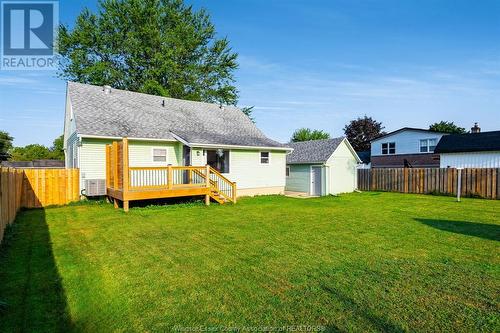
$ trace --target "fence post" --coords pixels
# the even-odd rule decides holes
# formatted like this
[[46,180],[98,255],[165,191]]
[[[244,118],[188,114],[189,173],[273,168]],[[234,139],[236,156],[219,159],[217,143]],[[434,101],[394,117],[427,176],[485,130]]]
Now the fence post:
[[458,173],[457,180],[457,202],[460,202],[461,193],[462,181],[461,175],[462,173],[462,168],[457,168]]
[[4,228],[5,230],[4,220],[3,215],[4,217],[4,211],[3,198],[5,194],[3,188],[4,184],[3,183],[3,174],[4,172],[2,167],[0,167],[0,242],[1,242],[3,238]]

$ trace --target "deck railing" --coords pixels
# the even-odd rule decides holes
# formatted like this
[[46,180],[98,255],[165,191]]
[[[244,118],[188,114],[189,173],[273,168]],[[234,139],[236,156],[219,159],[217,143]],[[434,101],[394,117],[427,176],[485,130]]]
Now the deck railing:
[[[129,167],[129,190],[136,191],[161,188],[168,189],[172,189],[180,187],[209,187],[221,195],[227,200],[235,202],[236,198],[236,183],[232,182],[225,177],[212,167],[202,166],[169,166],[165,167]],[[209,186],[207,184],[206,177],[207,171],[209,175]]]
[[106,146],[106,185],[108,196],[112,197],[116,208],[119,200],[123,201],[124,211],[128,210],[130,200],[137,200],[172,197],[195,195],[205,195],[205,201],[208,206],[211,197],[221,204],[228,201],[236,203],[236,183],[230,181],[216,170],[208,166],[179,166],[151,167],[129,167],[129,158],[128,139],[124,138],[121,142],[114,142]]
[[181,186],[206,186],[205,176],[206,172],[206,167],[180,166],[169,166],[165,167],[129,167],[129,190],[136,190],[156,188],[163,188],[170,189]]
[[216,170],[210,167],[210,171],[209,175],[211,186],[223,196],[228,200],[235,202],[236,198],[236,183],[230,181]]

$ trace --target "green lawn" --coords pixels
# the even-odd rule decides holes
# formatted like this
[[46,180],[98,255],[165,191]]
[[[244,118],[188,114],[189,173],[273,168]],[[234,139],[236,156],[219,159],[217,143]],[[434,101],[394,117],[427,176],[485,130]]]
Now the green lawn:
[[88,204],[21,212],[0,251],[0,332],[43,331],[170,331],[177,327],[210,326],[250,327],[255,326],[321,325],[328,331],[499,331],[500,289],[500,202],[466,198],[459,204],[449,197],[379,193],[365,193],[303,200],[274,196],[241,199],[237,205],[213,205],[206,207],[200,204],[160,206],[152,208],[132,208],[128,214],[105,204]]

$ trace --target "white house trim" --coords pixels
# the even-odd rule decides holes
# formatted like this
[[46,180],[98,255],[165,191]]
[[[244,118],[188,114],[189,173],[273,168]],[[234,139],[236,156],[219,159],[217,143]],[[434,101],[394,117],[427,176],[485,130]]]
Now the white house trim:
[[273,147],[251,146],[241,146],[237,145],[217,144],[209,144],[193,143],[189,143],[190,146],[197,148],[208,148],[215,149],[220,148],[235,149],[239,149],[243,150],[248,149],[264,151],[273,151],[271,150],[280,151],[290,151],[294,150],[292,148],[284,147]]
[[[101,139],[118,140],[122,140],[123,138],[124,137],[106,136],[92,135],[82,134],[78,134],[79,139],[80,138],[90,138]],[[143,141],[147,141],[168,142],[176,142],[179,140],[165,139],[150,138],[130,137],[126,137],[130,140]]]
[[192,145],[188,142],[179,136],[172,132],[169,133],[177,140],[185,145],[189,147],[192,147]]
[[[362,163],[362,161],[359,157],[347,138],[345,138],[344,137],[343,142],[345,142],[349,150],[352,152],[356,159],[358,163]],[[338,148],[339,147],[337,147],[330,157],[333,155]]]
[[[204,148],[215,149],[219,148],[234,149],[257,149],[263,151],[269,151],[273,150],[293,152],[293,148],[285,147],[273,147],[251,146],[228,145],[226,144],[210,144],[194,143],[190,143],[175,134],[171,133],[174,136],[175,140],[169,139],[147,138],[132,137],[128,137],[129,140],[144,141],[172,142],[180,142],[190,147],[195,148]],[[78,138],[91,138],[100,139],[119,140],[123,139],[122,137],[110,136],[89,135],[85,134],[78,134]]]

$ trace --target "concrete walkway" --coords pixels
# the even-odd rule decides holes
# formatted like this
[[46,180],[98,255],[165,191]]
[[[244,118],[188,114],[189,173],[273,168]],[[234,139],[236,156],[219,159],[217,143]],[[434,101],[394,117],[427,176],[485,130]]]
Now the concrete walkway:
[[319,197],[317,196],[312,196],[308,194],[310,193],[305,192],[301,192],[285,191],[285,196],[295,198],[302,198],[300,199],[312,198]]

